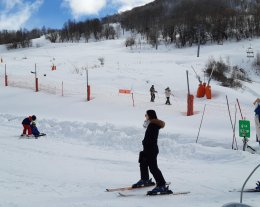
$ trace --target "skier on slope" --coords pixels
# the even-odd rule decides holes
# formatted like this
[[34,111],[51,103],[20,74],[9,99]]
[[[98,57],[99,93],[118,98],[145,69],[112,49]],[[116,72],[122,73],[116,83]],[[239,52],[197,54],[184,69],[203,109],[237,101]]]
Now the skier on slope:
[[138,182],[132,185],[133,188],[136,188],[146,186],[150,186],[154,185],[151,178],[150,180],[149,178],[149,174],[148,167],[156,182],[156,186],[153,190],[148,192],[148,194],[156,194],[171,193],[173,192],[169,190],[164,178],[157,164],[157,156],[159,152],[158,144],[157,144],[159,132],[159,130],[165,126],[165,123],[157,118],[156,112],[153,110],[148,110],[145,115],[146,119],[144,123],[144,127],[147,128],[145,134],[145,136],[142,142],[143,146],[143,151],[140,152],[139,157],[140,168],[141,178]]
[[[22,132],[21,136],[25,136],[25,135],[29,136],[32,135],[31,124],[31,122],[36,120],[36,116],[35,115],[31,115],[33,116],[30,116],[26,118],[22,121],[23,129],[23,134]],[[28,130],[28,134],[27,132]]]
[[152,85],[150,89],[151,101],[152,102],[154,102],[155,98],[155,93],[157,93],[157,92],[154,87],[154,85]]
[[170,96],[173,95],[169,87],[168,86],[165,90],[166,102],[165,104],[167,105],[171,105],[170,100]]

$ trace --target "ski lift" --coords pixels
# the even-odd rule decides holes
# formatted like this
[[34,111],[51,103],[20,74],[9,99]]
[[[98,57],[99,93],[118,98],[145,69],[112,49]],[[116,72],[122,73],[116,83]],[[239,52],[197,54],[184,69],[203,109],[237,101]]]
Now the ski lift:
[[245,204],[242,203],[243,198],[244,188],[246,184],[250,178],[254,173],[260,166],[260,163],[259,166],[258,164],[256,168],[255,166],[255,168],[250,174],[244,183],[241,190],[240,199],[240,203],[229,203],[222,206],[223,207],[252,207],[252,206]]
[[252,46],[251,48],[251,44],[249,48],[248,46],[247,52],[246,50],[247,56],[249,58],[253,58],[254,56],[254,52]]

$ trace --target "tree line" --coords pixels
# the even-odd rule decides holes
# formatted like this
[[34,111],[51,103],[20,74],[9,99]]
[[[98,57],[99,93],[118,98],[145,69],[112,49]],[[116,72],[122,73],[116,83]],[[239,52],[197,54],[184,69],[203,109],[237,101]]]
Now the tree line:
[[260,37],[260,0],[157,0],[151,3],[120,14],[109,17],[105,20],[113,22],[120,22],[123,29],[139,33],[150,43],[156,47],[160,40],[167,44],[174,44],[178,47],[182,47],[191,46],[198,43],[205,44],[208,42],[215,42],[221,44],[226,40],[231,39],[235,39],[238,41],[247,38]]
[[118,38],[121,30],[120,26],[112,23],[120,23],[123,31],[130,31],[134,34],[140,34],[143,39],[157,48],[159,43],[168,44],[174,44],[178,47],[192,46],[194,44],[205,44],[209,42],[215,42],[221,45],[225,40],[234,39],[238,41],[242,39],[251,38],[260,36],[260,0],[157,0],[144,6],[138,7],[129,11],[99,19],[92,19],[78,22],[71,20],[66,21],[61,29],[47,29],[44,27],[41,29],[34,29],[30,31],[23,29],[16,31],[9,31],[5,30],[0,32],[0,44],[7,44],[9,48],[29,47],[31,44],[31,39],[37,38],[43,35],[52,42],[78,42],[81,40],[88,42],[91,38],[97,40]]
[[6,44],[8,49],[12,49],[23,48],[32,46],[32,39],[38,38],[45,34],[47,39],[54,43],[57,42],[78,42],[81,40],[88,42],[91,37],[96,40],[107,39],[114,39],[119,37],[120,31],[120,25],[114,26],[110,26],[112,25],[108,23],[104,23],[101,19],[94,19],[78,22],[69,20],[65,23],[61,29],[50,29],[52,28],[47,29],[44,27],[41,29],[33,29],[30,31],[26,29],[21,29],[17,31],[12,31],[4,30],[0,31],[0,44]]

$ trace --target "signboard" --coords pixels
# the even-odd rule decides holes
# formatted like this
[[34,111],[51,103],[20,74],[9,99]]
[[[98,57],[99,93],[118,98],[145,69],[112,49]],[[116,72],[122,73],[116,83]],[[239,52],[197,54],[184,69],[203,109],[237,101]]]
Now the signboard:
[[239,120],[239,136],[242,137],[250,138],[250,121],[246,120]]

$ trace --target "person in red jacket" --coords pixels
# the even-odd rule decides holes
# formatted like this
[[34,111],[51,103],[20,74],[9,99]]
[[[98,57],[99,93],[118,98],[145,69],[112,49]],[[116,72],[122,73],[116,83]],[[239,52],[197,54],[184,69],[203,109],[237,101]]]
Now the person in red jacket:
[[[26,118],[22,121],[23,129],[23,134],[22,132],[21,136],[27,135],[28,136],[32,135],[31,124],[31,122],[36,120],[36,116],[35,115],[31,115],[33,116],[30,116]],[[28,130],[28,135],[27,133]]]

